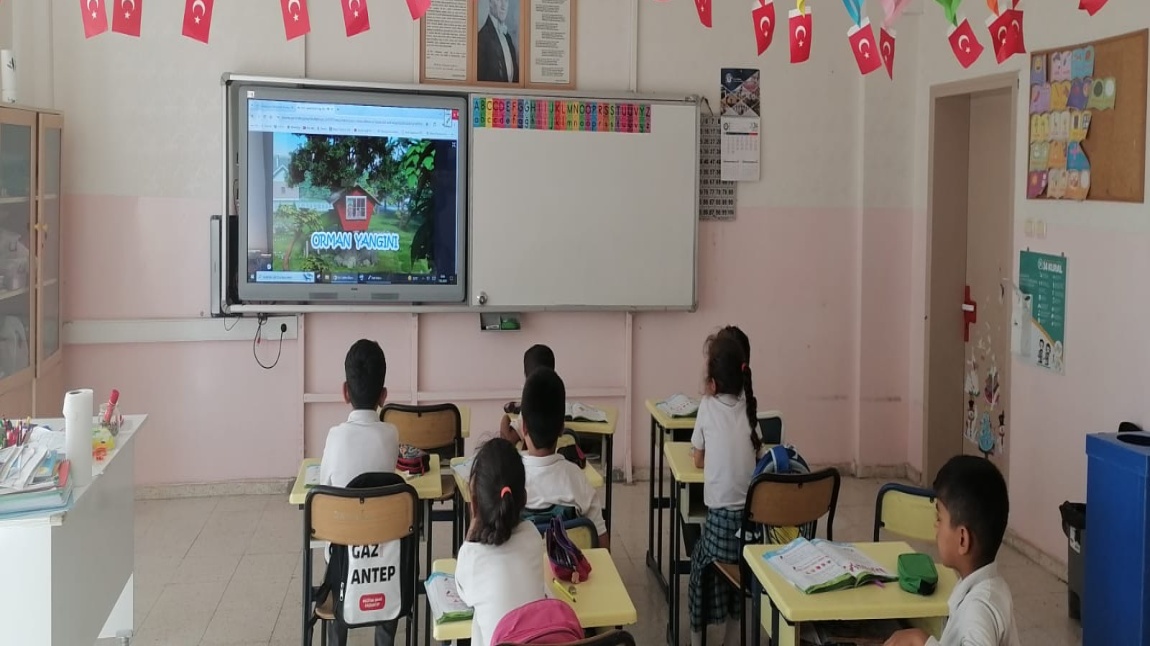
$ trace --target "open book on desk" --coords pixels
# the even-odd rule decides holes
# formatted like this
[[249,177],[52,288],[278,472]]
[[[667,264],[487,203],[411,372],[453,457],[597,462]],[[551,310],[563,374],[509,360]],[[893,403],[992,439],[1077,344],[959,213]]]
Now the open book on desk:
[[700,405],[699,401],[682,394],[676,394],[656,404],[656,407],[663,412],[675,418],[683,417],[684,418],[696,416]]
[[608,419],[606,412],[597,408],[577,402],[568,402],[565,406],[565,420],[576,422],[606,423]]
[[454,575],[438,572],[431,574],[425,583],[427,598],[433,620],[437,624],[469,620],[473,618],[474,610],[460,599]]
[[799,537],[783,548],[763,555],[768,564],[803,592],[809,594],[862,586],[867,584],[897,581],[898,577],[850,545],[835,543],[820,539],[812,541]]

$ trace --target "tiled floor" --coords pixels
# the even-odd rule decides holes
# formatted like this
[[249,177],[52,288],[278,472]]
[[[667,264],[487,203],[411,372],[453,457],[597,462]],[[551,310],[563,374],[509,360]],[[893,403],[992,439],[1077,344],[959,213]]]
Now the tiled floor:
[[[302,515],[283,495],[144,501],[136,504],[136,587],[135,604],[137,635],[132,644],[175,646],[202,644],[301,644],[300,609],[302,562],[300,553]],[[647,538],[647,484],[615,486],[615,519],[612,554],[638,611],[639,623],[630,629],[641,645],[663,644],[667,607],[659,588],[643,564]],[[1007,547],[1000,555],[1001,566],[1013,589],[1023,645],[1048,646],[1080,643],[1080,628],[1067,617],[1065,584]],[[846,479],[843,484],[835,526],[836,540],[869,540],[877,482]],[[435,529],[436,555],[449,555],[449,533],[442,523]],[[371,631],[352,631],[351,644],[371,644]]]

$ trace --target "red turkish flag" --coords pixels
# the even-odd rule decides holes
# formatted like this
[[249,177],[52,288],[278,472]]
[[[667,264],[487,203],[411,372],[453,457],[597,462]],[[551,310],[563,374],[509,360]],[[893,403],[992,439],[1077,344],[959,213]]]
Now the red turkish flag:
[[790,51],[792,64],[802,63],[808,61],[810,56],[813,27],[811,10],[809,6],[803,14],[796,9],[789,12]]
[[848,33],[848,37],[853,53],[862,75],[867,75],[877,70],[882,66],[882,62],[871,24],[869,19],[864,19],[863,24],[852,26]]
[[369,30],[370,24],[366,2],[365,0],[341,0],[343,10],[345,25],[345,29],[347,37],[351,37]]
[[85,38],[91,38],[108,31],[108,20],[104,0],[80,0],[80,4],[82,16]]
[[879,49],[882,60],[888,72],[888,76],[893,80],[893,71],[896,48],[896,31],[883,28],[880,30]]
[[957,27],[952,27],[948,36],[949,43],[956,58],[963,68],[968,68],[976,62],[984,50],[977,38],[968,20],[964,18]]
[[143,0],[113,0],[112,31],[130,36],[139,37],[141,32],[142,8]]
[[1013,54],[1025,54],[1027,51],[1025,43],[1024,30],[1024,15],[1022,11],[1015,8],[1004,10],[1004,15],[1010,15],[1010,27],[1014,35],[1013,40],[1014,45]]
[[1087,12],[1090,16],[1094,16],[1097,13],[1104,7],[1108,0],[1080,0],[1079,9]]
[[182,35],[206,44],[209,40],[214,0],[186,0],[182,31]]
[[758,55],[765,53],[772,43],[776,21],[776,14],[773,0],[754,0],[753,4],[752,17],[755,24],[755,29]]
[[424,16],[432,4],[432,0],[407,0],[408,8],[413,20],[418,20]]
[[306,0],[280,0],[286,39],[291,40],[304,35],[310,32],[310,19]]
[[993,49],[998,63],[1001,64],[1010,58],[1015,49],[1014,41],[1016,32],[1011,27],[1011,18],[1006,11],[996,16],[992,14],[987,21],[988,30],[991,36]]
[[701,24],[707,28],[711,28],[713,24],[712,19],[712,0],[694,0],[697,11]]

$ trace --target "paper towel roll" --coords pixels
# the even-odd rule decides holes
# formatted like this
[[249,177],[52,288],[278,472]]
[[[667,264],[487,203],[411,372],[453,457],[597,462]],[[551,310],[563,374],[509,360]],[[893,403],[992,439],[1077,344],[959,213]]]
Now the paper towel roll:
[[0,52],[0,102],[9,103],[17,103],[16,78],[16,70],[15,61],[12,55],[12,51],[7,49],[2,49]]
[[92,473],[93,393],[92,389],[79,389],[67,393],[63,405],[63,413],[65,420],[65,448],[66,456],[71,462],[71,476],[77,488],[91,483]]

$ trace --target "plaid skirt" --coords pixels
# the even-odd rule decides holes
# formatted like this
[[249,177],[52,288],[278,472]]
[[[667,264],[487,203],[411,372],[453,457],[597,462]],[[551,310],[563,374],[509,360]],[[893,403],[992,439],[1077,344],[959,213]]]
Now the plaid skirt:
[[724,623],[728,617],[738,618],[743,610],[743,592],[735,588],[711,566],[715,562],[740,563],[741,540],[739,536],[743,518],[743,510],[721,509],[709,509],[701,536],[692,554],[692,564],[688,592],[688,601],[691,630],[699,633],[708,625]]

